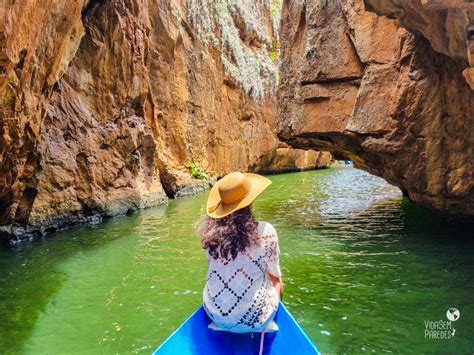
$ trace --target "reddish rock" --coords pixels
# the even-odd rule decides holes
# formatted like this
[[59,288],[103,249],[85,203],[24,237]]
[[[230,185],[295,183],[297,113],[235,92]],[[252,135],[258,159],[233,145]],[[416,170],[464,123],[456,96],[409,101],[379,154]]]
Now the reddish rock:
[[325,152],[310,150],[295,149],[285,145],[281,144],[279,148],[275,149],[271,154],[264,156],[252,170],[262,173],[275,173],[307,170],[316,169],[328,168],[332,158],[331,154],[329,152]]
[[[379,176],[402,189],[414,201],[422,203],[443,213],[459,216],[474,216],[473,168],[472,164],[474,97],[462,74],[467,64],[458,58],[452,58],[434,51],[428,40],[399,26],[395,20],[367,11],[362,0],[326,1],[311,0],[304,2],[287,0],[283,4],[281,43],[282,54],[281,67],[281,85],[279,91],[279,135],[293,146],[331,151],[338,157],[344,157],[354,161],[355,165]],[[405,21],[415,21],[413,13],[407,11]],[[378,2],[385,5],[396,1]],[[463,52],[451,48],[454,54]]]
[[474,89],[474,2],[467,0],[415,0],[411,1],[399,0],[365,0],[368,9],[382,15],[388,16],[396,19],[398,23],[415,33],[421,33],[424,37],[428,39],[434,51],[447,55],[468,67],[463,72],[466,81],[470,86],[473,91]]
[[[263,2],[257,9],[253,3],[217,7],[212,3],[178,0],[172,1],[123,0],[103,1],[59,1],[30,0],[10,3],[2,8],[0,28],[0,224],[3,235],[32,236],[84,222],[97,222],[103,217],[125,214],[129,211],[165,203],[168,197],[193,193],[208,187],[209,183],[192,178],[185,165],[192,161],[209,170],[214,177],[236,170],[249,170],[274,155],[279,143],[276,137],[276,109],[273,94],[277,80],[277,68],[271,52],[277,29],[276,20],[270,21],[270,2]],[[260,167],[271,170],[271,166]]]
[[377,14],[387,16],[396,19],[397,23],[406,28],[414,32],[421,33],[430,43],[432,47],[436,52],[444,54],[452,58],[457,59],[467,60],[467,40],[469,36],[468,29],[469,25],[474,23],[474,3],[469,0],[414,0],[410,1],[400,0],[365,0],[368,10],[376,12]]

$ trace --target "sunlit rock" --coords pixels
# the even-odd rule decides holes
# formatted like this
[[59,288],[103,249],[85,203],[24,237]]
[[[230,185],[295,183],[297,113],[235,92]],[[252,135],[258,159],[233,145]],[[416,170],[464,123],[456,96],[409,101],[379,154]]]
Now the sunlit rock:
[[[456,22],[459,10],[455,8],[447,10],[447,17],[441,14],[428,12],[418,1],[387,1],[365,0],[372,10],[389,16],[381,16],[367,10],[363,0],[309,1],[285,1],[283,5],[281,43],[281,83],[279,91],[279,136],[294,146],[332,151],[338,157],[345,157],[353,161],[356,166],[383,177],[389,182],[401,188],[412,200],[429,206],[443,213],[459,216],[474,216],[474,200],[472,154],[474,131],[474,93],[466,82],[466,37],[457,37],[461,22]],[[413,31],[400,27],[399,22]]]
[[272,1],[240,1],[198,2],[190,0],[156,1],[127,0],[109,1],[28,1],[7,2],[2,8],[0,27],[0,221],[1,235],[17,234],[25,237],[49,232],[80,223],[96,223],[105,217],[122,215],[134,210],[165,203],[169,197],[198,192],[208,187],[210,183],[191,176],[186,166],[190,161],[208,170],[214,178],[233,170],[261,169],[272,170],[272,166],[260,166],[259,162],[270,162],[279,144],[276,134],[276,113],[274,92],[277,85],[277,58],[279,5],[275,8]]

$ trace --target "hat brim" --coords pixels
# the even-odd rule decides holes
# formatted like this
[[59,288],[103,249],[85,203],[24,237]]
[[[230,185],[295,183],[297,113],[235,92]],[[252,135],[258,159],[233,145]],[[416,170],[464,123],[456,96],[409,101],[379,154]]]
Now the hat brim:
[[[233,212],[250,205],[272,182],[271,180],[261,175],[249,173],[244,173],[245,176],[251,180],[251,187],[249,193],[240,201],[234,204],[222,204],[218,188],[218,181],[210,190],[207,202],[206,212],[209,217],[216,218],[221,218],[227,216]],[[214,209],[213,206],[219,206]]]

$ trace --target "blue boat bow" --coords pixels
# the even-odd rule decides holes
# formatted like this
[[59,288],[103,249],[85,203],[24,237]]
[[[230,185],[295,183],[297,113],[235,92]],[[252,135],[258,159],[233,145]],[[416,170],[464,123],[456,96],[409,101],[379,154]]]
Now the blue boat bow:
[[[261,333],[238,333],[215,331],[208,328],[210,320],[201,306],[153,353],[157,355],[175,354],[184,355],[218,355],[222,354],[229,355],[258,355]],[[280,301],[279,307],[274,319],[280,330],[276,333],[265,333],[264,342],[263,354],[271,355],[294,354],[321,354],[288,311]]]

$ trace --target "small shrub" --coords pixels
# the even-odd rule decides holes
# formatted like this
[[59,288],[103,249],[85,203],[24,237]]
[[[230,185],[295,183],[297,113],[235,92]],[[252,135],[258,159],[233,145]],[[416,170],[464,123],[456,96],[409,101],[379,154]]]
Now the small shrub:
[[272,45],[270,53],[270,57],[274,60],[278,57],[279,53],[278,42],[275,40],[273,40],[272,43]]
[[279,14],[279,10],[280,11],[278,7],[274,5],[272,5],[270,11],[271,15],[276,16]]
[[189,170],[190,175],[195,178],[202,180],[206,180],[209,179],[209,172],[194,162],[187,162],[186,166]]

